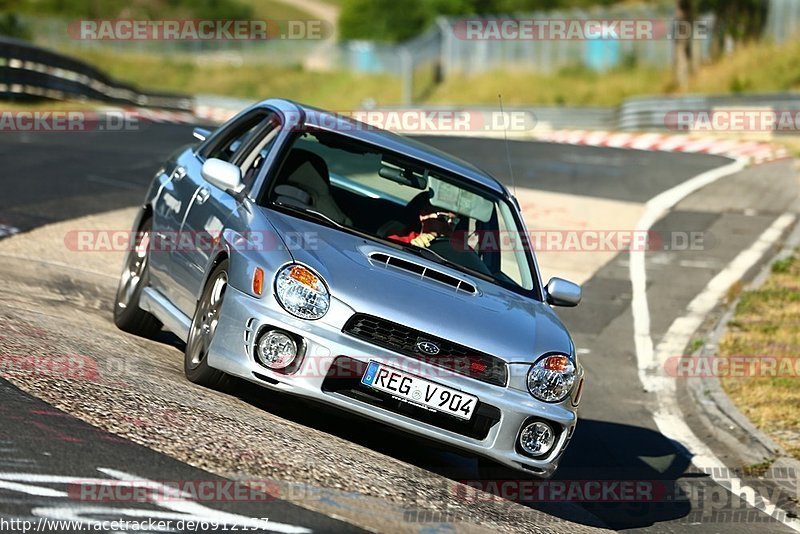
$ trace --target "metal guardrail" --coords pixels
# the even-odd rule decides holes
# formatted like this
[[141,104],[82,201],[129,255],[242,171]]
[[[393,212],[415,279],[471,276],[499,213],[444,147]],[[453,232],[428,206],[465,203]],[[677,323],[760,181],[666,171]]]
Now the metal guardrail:
[[193,97],[186,95],[151,92],[144,92],[131,85],[114,80],[92,66],[70,57],[38,47],[24,41],[0,37],[0,99],[27,100],[41,98],[60,100],[69,99],[87,99],[117,104],[190,111],[193,107]]
[[622,130],[655,131],[668,129],[667,118],[671,112],[688,111],[692,112],[711,111],[716,109],[757,108],[762,108],[780,111],[800,111],[800,93],[766,93],[764,94],[718,95],[690,95],[678,97],[636,97],[627,99],[619,108],[616,123],[616,129]]
[[580,129],[603,130],[612,129],[616,118],[617,109],[608,107],[577,107],[553,106],[551,107],[520,107],[512,108],[530,111],[535,115],[537,124],[546,125],[553,129]]

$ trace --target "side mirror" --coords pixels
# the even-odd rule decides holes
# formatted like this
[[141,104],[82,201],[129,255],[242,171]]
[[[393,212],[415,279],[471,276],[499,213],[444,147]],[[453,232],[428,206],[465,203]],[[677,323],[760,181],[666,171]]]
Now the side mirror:
[[224,191],[232,191],[237,194],[243,186],[242,182],[241,169],[237,166],[219,159],[212,158],[205,161],[202,166],[201,175],[206,181]]
[[203,128],[197,127],[193,129],[193,137],[197,139],[202,142],[206,140],[212,133],[208,130]]
[[546,287],[546,299],[549,304],[556,306],[573,307],[580,303],[582,294],[581,286],[565,279],[555,277],[550,279]]

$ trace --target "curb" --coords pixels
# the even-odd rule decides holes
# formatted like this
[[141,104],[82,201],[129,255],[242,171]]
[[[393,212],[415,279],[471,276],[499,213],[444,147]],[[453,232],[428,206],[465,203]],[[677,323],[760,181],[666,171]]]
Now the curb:
[[[772,482],[791,495],[800,495],[800,461],[788,455],[784,449],[765,433],[756,427],[736,406],[723,390],[717,376],[704,376],[697,380],[682,380],[689,401],[692,405],[704,430],[733,451],[741,458],[752,465],[765,461],[773,460],[763,479]],[[771,266],[775,261],[791,254],[794,249],[800,245],[800,222],[796,221],[786,230],[778,243],[743,278],[747,283],[743,290],[753,289],[761,286],[766,280],[771,271]],[[740,299],[740,295],[728,304],[720,304],[707,319],[711,326],[699,332],[708,332],[707,341],[702,347],[693,353],[690,357],[716,357],[719,342],[724,333]]]
[[210,121],[213,123],[224,123],[242,110],[235,110],[228,108],[197,104],[194,109],[194,117],[198,119]]
[[791,157],[786,149],[766,142],[733,140],[714,137],[698,137],[676,134],[670,135],[654,133],[635,133],[579,130],[554,130],[534,136],[539,140],[567,144],[652,151],[694,153],[717,155],[736,159],[745,158],[752,164],[759,164]]
[[191,124],[197,122],[197,117],[194,113],[188,112],[161,110],[148,108],[136,107],[138,108],[123,108],[122,111],[129,115],[146,121],[158,123],[181,124]]
[[197,123],[197,118],[194,113],[186,111],[174,111],[153,108],[135,107],[101,106],[96,109],[98,113],[107,115],[118,114],[123,114],[128,118],[132,118],[148,122],[171,124],[192,124]]

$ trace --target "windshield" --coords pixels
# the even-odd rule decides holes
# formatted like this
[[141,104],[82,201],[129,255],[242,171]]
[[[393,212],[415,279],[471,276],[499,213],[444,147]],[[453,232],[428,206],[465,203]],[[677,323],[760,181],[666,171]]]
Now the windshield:
[[530,291],[534,288],[533,268],[515,212],[505,199],[491,192],[433,169],[421,161],[400,157],[391,152],[329,132],[305,132],[296,138],[283,161],[266,197],[266,205],[313,217],[318,222],[402,247],[411,252],[512,289]]

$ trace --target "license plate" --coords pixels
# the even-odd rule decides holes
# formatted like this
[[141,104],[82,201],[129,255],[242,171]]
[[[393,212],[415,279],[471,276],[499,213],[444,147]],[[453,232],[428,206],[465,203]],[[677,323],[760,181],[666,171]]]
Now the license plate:
[[470,419],[478,401],[477,397],[462,392],[415,376],[371,360],[360,382],[372,388],[391,394],[402,401],[445,413],[466,420]]

